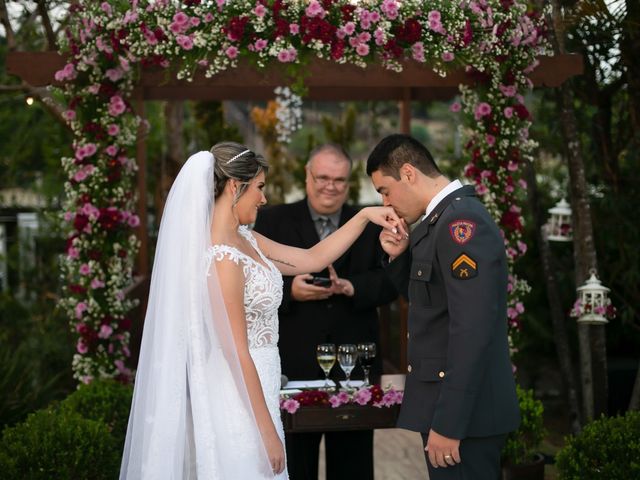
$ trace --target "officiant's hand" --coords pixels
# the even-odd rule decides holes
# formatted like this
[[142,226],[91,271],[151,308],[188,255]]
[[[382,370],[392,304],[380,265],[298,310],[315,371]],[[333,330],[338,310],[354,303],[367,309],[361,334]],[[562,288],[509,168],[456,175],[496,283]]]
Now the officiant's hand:
[[313,276],[308,274],[294,276],[291,287],[291,296],[294,300],[303,302],[304,301],[324,300],[328,298],[332,295],[331,287],[323,287],[307,283],[307,280],[312,280]]
[[430,462],[434,468],[453,466],[461,461],[459,450],[460,440],[446,437],[439,434],[433,430],[430,430],[425,449],[428,455]]
[[330,278],[332,283],[330,288],[333,294],[346,295],[344,296],[352,297],[355,292],[353,285],[349,280],[338,277],[337,273],[332,265],[329,265],[328,268]]

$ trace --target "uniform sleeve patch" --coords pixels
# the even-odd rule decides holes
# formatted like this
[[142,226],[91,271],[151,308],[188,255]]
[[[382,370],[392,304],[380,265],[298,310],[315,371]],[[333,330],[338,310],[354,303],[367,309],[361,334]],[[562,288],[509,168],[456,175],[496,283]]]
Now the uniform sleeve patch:
[[477,263],[471,257],[464,253],[457,257],[454,261],[451,266],[452,276],[457,279],[464,280],[473,278],[477,276],[478,272]]
[[476,223],[466,220],[459,219],[449,224],[449,229],[452,239],[457,243],[461,245],[469,241],[473,236],[475,232],[476,227]]

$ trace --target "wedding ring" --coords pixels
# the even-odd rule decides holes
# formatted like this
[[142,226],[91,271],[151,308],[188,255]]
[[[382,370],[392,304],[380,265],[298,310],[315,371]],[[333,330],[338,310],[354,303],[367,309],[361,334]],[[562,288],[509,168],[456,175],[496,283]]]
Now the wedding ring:
[[444,458],[446,459],[450,459],[453,457],[450,455],[444,455]]

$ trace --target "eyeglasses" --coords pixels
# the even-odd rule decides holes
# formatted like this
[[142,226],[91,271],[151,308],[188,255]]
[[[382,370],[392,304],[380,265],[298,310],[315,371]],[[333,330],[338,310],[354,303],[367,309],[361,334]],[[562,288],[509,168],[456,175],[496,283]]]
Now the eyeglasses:
[[348,185],[348,179],[342,177],[336,178],[332,178],[323,175],[315,176],[310,169],[308,171],[316,185],[321,188],[327,187],[331,184],[338,190],[344,190]]

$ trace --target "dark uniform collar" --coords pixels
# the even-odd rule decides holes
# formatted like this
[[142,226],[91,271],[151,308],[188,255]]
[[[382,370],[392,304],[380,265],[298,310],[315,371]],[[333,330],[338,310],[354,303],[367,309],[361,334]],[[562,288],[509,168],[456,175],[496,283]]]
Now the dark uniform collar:
[[418,243],[418,241],[427,235],[431,226],[436,224],[446,208],[450,205],[453,200],[457,198],[468,197],[475,197],[476,195],[474,186],[470,185],[466,185],[454,191],[441,200],[425,219],[411,232],[410,237],[411,249]]

